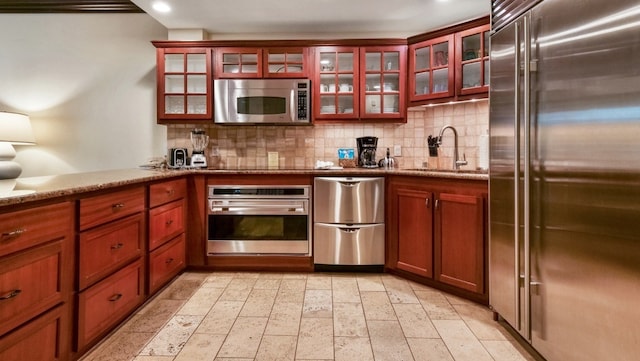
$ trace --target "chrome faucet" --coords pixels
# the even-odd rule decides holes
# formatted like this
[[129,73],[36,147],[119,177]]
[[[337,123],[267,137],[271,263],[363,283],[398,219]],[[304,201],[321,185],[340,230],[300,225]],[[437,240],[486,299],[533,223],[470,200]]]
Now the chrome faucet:
[[459,159],[458,138],[458,134],[456,130],[453,126],[449,125],[445,125],[441,130],[438,137],[438,146],[442,145],[442,140],[443,134],[446,129],[452,129],[454,136],[454,143],[453,166],[453,170],[459,170],[460,166],[467,165],[466,157],[463,152],[463,159],[461,160]]

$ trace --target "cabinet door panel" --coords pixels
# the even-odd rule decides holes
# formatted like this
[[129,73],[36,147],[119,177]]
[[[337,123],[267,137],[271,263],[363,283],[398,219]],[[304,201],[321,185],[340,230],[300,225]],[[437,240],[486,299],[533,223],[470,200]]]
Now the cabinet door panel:
[[436,279],[441,282],[478,293],[484,292],[484,252],[483,201],[481,197],[466,195],[441,193],[439,197],[438,213],[440,226],[438,230],[436,245]]
[[149,259],[149,292],[152,293],[157,290],[185,267],[185,235],[182,234],[174,239],[151,253]]
[[167,241],[173,238],[185,230],[184,218],[185,210],[184,202],[180,200],[153,209],[149,211],[149,251],[153,250]]
[[179,179],[153,184],[149,186],[149,207],[152,208],[165,203],[183,198],[186,196],[186,178],[181,178]]
[[397,201],[398,243],[398,255],[397,268],[403,270],[427,277],[433,277],[433,209],[432,205],[433,193],[424,191],[416,191],[405,189],[397,189]]

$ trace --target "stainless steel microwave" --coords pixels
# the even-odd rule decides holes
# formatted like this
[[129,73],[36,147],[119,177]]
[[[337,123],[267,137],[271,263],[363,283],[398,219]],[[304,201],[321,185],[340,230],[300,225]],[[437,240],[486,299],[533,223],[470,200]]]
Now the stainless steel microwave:
[[283,124],[302,125],[311,123],[310,84],[309,79],[220,79],[214,81],[214,122],[221,124]]

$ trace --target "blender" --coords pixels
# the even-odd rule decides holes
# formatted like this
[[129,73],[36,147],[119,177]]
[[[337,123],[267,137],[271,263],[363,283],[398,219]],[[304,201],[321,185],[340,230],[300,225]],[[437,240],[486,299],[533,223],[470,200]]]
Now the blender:
[[205,150],[207,146],[209,141],[209,137],[203,129],[196,128],[191,131],[191,140],[193,148],[191,159],[191,167],[202,168],[207,168],[207,163],[205,155]]

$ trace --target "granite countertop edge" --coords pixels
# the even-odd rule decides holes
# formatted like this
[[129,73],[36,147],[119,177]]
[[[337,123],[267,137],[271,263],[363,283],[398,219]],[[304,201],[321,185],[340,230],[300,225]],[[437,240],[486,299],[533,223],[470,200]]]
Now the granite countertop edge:
[[366,169],[362,168],[324,169],[183,169],[179,170],[139,169],[121,169],[37,177],[19,178],[15,180],[0,180],[0,207],[81,194],[127,185],[166,179],[192,174],[200,174],[214,176],[218,174],[222,175],[265,174],[332,176],[349,175],[373,175],[377,176],[396,175],[416,176],[436,178],[487,181],[489,175],[485,172],[473,173],[436,170],[396,169]]

